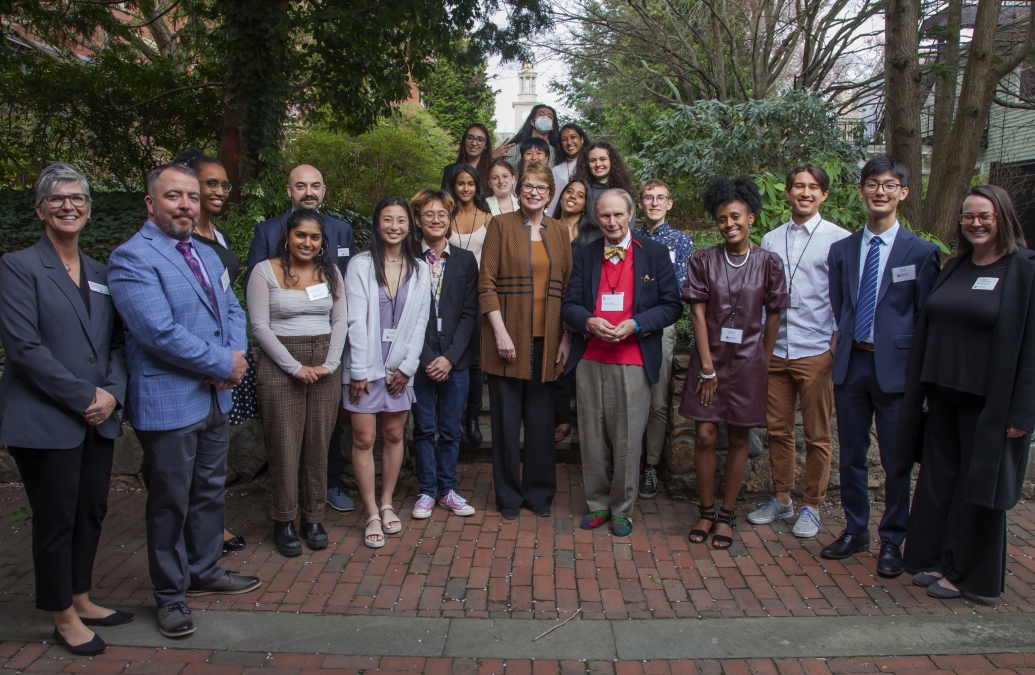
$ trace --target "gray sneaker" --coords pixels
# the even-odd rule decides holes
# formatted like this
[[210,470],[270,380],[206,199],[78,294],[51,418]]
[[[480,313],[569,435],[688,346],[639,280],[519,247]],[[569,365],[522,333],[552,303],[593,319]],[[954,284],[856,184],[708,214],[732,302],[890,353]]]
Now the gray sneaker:
[[200,596],[212,594],[240,594],[249,592],[257,588],[261,582],[257,577],[246,576],[231,572],[225,571],[223,576],[215,582],[204,587],[191,587],[186,592],[186,596]]
[[767,524],[780,519],[788,520],[794,517],[794,513],[793,502],[789,504],[781,504],[775,497],[771,497],[762,507],[748,514],[747,518],[749,522],[756,525]]
[[797,537],[802,538],[811,538],[817,535],[821,526],[819,514],[814,508],[805,505],[800,509],[798,518],[791,532]]
[[185,636],[195,632],[195,626],[191,615],[191,611],[184,602],[177,602],[170,605],[157,608],[158,629],[164,636],[172,638]]
[[354,510],[354,502],[341,487],[335,487],[327,490],[326,503],[333,509],[340,512],[346,512]]

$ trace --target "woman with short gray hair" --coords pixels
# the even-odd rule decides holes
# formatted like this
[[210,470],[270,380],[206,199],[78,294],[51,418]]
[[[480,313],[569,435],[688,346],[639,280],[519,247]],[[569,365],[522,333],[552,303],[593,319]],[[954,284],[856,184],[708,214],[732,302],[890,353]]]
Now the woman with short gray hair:
[[84,254],[78,247],[78,238],[91,213],[88,180],[68,164],[52,163],[41,172],[36,187],[36,213],[44,224],[44,234],[35,245],[0,257],[0,336],[8,358],[0,383],[0,443],[7,446],[16,462],[32,509],[32,529],[37,608],[54,613],[54,639],[76,655],[95,655],[107,649],[104,641],[86,626],[115,626],[133,619],[133,614],[96,606],[89,598],[94,560],[106,511],[115,439],[123,433],[116,410],[124,399],[127,380],[123,329],[107,289],[107,267]]

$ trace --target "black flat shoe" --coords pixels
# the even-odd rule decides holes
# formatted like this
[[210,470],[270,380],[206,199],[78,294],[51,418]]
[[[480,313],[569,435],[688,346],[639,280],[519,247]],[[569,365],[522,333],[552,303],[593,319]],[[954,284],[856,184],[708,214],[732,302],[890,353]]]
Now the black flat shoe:
[[475,443],[480,443],[484,440],[477,419],[468,419],[465,431],[470,442]]
[[846,532],[842,532],[836,540],[822,550],[820,555],[824,558],[838,560],[847,558],[860,552],[869,551],[870,545],[869,533],[859,534],[850,534]]
[[516,509],[501,509],[502,517],[508,520],[514,520],[518,519],[520,513],[520,509],[514,508]]
[[325,530],[320,523],[310,524],[303,520],[300,523],[300,528],[306,540],[308,547],[313,550],[317,550],[327,548],[329,541],[328,536]]
[[135,615],[132,613],[119,610],[115,610],[113,614],[99,619],[89,618],[79,618],[84,625],[91,626],[109,627],[121,625],[129,622],[133,620]]
[[103,641],[99,635],[95,634],[93,639],[89,642],[75,646],[70,645],[55,627],[53,634],[54,640],[75,655],[86,656],[92,656],[100,654],[106,651],[107,647],[106,643]]
[[277,551],[286,557],[293,557],[302,554],[302,547],[301,542],[295,530],[293,522],[284,522],[276,521],[274,525],[274,543]]
[[877,572],[881,577],[893,578],[897,577],[903,573],[904,569],[904,561],[899,546],[887,540],[881,542],[880,552],[878,558]]
[[222,557],[225,557],[231,553],[243,550],[246,546],[246,542],[242,536],[238,535],[223,541],[222,550]]
[[551,508],[548,506],[535,506],[531,507],[531,511],[538,517],[551,517]]

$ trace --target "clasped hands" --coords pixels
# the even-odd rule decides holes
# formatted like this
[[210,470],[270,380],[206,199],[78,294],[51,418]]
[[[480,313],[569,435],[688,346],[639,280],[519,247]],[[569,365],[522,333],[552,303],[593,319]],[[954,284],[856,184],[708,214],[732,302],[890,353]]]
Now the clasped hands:
[[241,383],[248,368],[248,364],[244,357],[244,351],[233,350],[233,363],[230,375],[224,380],[217,380],[213,378],[205,378],[204,382],[209,384],[218,389],[229,389]]
[[96,426],[107,420],[111,415],[117,403],[116,399],[107,391],[99,387],[95,389],[95,395],[90,405],[83,411],[82,416],[88,425],[92,426]]
[[619,342],[624,339],[635,333],[636,329],[636,323],[631,319],[624,320],[615,326],[603,318],[594,316],[587,320],[586,329],[592,335],[605,341],[614,343]]

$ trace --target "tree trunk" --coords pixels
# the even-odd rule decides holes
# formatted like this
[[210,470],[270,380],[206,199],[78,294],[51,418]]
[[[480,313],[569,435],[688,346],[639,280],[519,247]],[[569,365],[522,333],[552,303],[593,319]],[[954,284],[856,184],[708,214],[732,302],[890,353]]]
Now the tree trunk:
[[[224,113],[219,155],[219,159],[225,168],[229,182],[235,186],[242,186],[252,179],[246,163],[242,162],[242,158],[245,154],[238,126],[238,117],[235,109],[230,106],[226,96],[224,102]],[[239,203],[242,196],[242,190],[232,190],[228,200],[232,203]]]
[[931,166],[940,167],[945,160],[948,150],[948,143],[953,125],[959,78],[960,34],[962,19],[962,10],[963,0],[950,0],[947,10],[947,18],[944,39],[940,48],[941,57],[935,83],[936,103],[936,113],[932,147]]
[[724,48],[722,38],[722,30],[720,22],[716,12],[716,8],[713,4],[711,7],[711,24],[713,47],[712,61],[717,93],[716,97],[720,102],[725,102],[727,97],[727,88],[725,72]]
[[898,207],[909,224],[919,224],[922,212],[922,152],[920,132],[920,101],[917,96],[921,83],[919,57],[919,32],[920,0],[888,0],[885,21],[886,30],[885,81],[885,115],[886,153],[902,161],[910,173],[911,196]]

